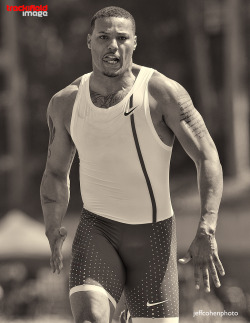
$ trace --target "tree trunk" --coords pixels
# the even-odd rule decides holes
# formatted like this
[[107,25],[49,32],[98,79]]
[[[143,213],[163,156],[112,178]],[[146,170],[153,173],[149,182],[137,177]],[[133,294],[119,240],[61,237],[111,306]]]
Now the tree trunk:
[[246,73],[247,69],[246,62],[246,52],[243,35],[242,20],[242,13],[244,9],[244,1],[238,0],[229,0],[226,1],[224,10],[225,14],[224,24],[225,28],[224,33],[224,60],[225,64],[224,71],[224,122],[225,136],[226,158],[226,171],[228,175],[235,176],[239,176],[246,173],[249,169],[249,101],[247,91],[247,77]]
[[[25,146],[24,133],[25,111],[24,106],[25,84],[23,74],[20,69],[18,49],[17,24],[17,18],[18,12],[7,12],[5,7],[5,10],[2,10],[2,23],[3,47],[1,51],[2,56],[6,57],[5,64],[0,66],[5,76],[6,86],[3,96],[9,99],[5,101],[7,129],[8,147],[8,154],[7,158],[10,162],[7,175],[8,181],[7,193],[8,197],[8,207],[20,207],[22,203],[25,186]],[[12,5],[15,5],[14,0]]]
[[196,108],[200,111],[210,132],[215,133],[218,125],[214,117],[215,111],[217,104],[217,99],[215,91],[213,87],[211,75],[211,64],[209,52],[209,41],[204,29],[204,5],[203,1],[197,0],[184,0],[183,14],[186,24],[186,37],[189,55],[191,62],[195,91],[195,100],[197,104]]

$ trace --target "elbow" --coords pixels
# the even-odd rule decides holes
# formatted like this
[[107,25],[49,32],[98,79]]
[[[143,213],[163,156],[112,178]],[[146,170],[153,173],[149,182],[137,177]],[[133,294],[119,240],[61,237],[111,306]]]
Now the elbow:
[[61,171],[57,169],[46,168],[44,172],[44,173],[43,177],[58,181],[67,182],[68,180],[68,173],[64,172],[66,171]]
[[195,161],[195,162],[197,169],[207,168],[212,169],[219,175],[217,176],[221,176],[223,175],[223,171],[219,156],[217,150],[215,146],[208,151],[202,152],[201,152],[200,156]]
[[208,162],[212,167],[216,168],[218,172],[222,174],[222,167],[218,153],[216,148],[214,148],[214,150],[210,153],[209,158],[205,158],[207,164]]
[[222,173],[222,166],[219,158],[217,158],[210,156],[212,157],[207,158],[203,158],[201,159],[197,162],[196,163],[197,168],[202,168],[204,165],[210,168],[213,168],[218,170],[218,172]]
[[218,182],[223,182],[223,172],[222,165],[221,165],[219,157],[212,157],[208,158],[205,158],[200,160],[196,165],[198,172],[200,175],[202,174],[208,178],[212,177],[217,179]]
[[212,142],[208,145],[202,149],[200,150],[200,154],[199,154],[197,163],[200,164],[205,163],[203,162],[209,163],[212,165],[216,165],[220,168],[222,169],[218,152],[216,147],[214,143]]
[[56,192],[68,190],[69,188],[70,183],[68,174],[66,174],[63,172],[54,171],[49,169],[45,169],[42,179],[40,187],[40,197],[42,201],[45,195],[46,197],[49,191],[50,192]]

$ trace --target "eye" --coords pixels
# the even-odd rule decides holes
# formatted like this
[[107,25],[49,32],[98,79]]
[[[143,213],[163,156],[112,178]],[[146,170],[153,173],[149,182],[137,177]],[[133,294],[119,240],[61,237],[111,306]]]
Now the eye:
[[99,35],[99,38],[105,40],[109,38],[105,35],[101,35],[100,37]]
[[124,41],[128,39],[128,37],[124,36],[120,36],[119,39],[120,40]]

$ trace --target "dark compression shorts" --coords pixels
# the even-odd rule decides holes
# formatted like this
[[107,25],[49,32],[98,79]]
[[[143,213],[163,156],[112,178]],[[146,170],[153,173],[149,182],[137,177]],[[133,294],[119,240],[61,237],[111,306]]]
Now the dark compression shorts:
[[80,291],[93,290],[105,293],[115,307],[124,289],[129,311],[132,317],[159,318],[179,316],[178,278],[177,272],[175,220],[174,216],[155,223],[139,224],[132,225],[114,221],[94,214],[83,209],[79,225],[74,240],[72,249],[73,255],[70,273],[70,294]]

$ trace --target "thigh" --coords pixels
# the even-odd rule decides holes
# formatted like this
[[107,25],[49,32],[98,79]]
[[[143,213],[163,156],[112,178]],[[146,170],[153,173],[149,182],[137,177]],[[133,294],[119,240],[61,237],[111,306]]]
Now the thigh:
[[[156,223],[141,225],[128,229],[127,238],[129,242],[123,244],[123,259],[127,268],[127,279],[125,287],[125,293],[129,310],[135,323],[137,318],[174,318],[178,319],[179,312],[178,277],[177,270],[176,247],[175,218],[172,217]],[[134,241],[132,245],[131,241]]]
[[[115,237],[112,237],[112,232],[115,232],[115,228],[111,227],[109,222],[85,210],[82,215],[75,237],[72,248],[72,257],[69,282],[70,288],[71,302],[76,299],[74,308],[78,307],[77,303],[81,303],[81,298],[88,298],[87,304],[91,305],[95,301],[93,297],[94,293],[98,299],[105,297],[115,306],[119,300],[124,287],[125,277],[125,271],[121,260],[117,252]],[[73,295],[79,293],[79,295]]]

